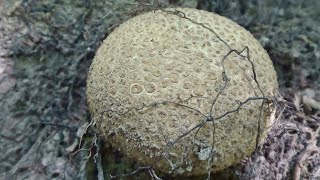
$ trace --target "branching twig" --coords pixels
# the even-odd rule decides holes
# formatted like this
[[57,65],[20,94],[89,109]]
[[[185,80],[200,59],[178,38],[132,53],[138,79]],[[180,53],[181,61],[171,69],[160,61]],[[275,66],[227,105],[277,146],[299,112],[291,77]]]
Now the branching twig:
[[100,152],[101,141],[99,137],[98,136],[99,135],[95,135],[97,136],[96,140],[95,145],[96,149],[96,153],[94,157],[94,161],[96,165],[98,173],[98,178],[97,176],[98,180],[104,180],[104,174],[103,169],[101,163],[102,163],[101,158],[101,150]]
[[[81,135],[81,139],[80,141],[78,150],[77,150],[73,153],[71,154],[69,159],[67,163],[65,164],[64,169],[63,179],[65,179],[65,174],[67,167],[67,166],[71,161],[74,157],[76,155],[80,152],[89,152],[89,154],[85,157],[83,157],[83,159],[88,160],[92,155],[92,151],[91,151],[94,147],[95,146],[97,145],[97,139],[98,137],[96,133],[95,135],[91,141],[91,144],[89,148],[81,148],[81,145],[82,137]],[[86,146],[87,143],[86,143],[84,144],[82,145],[85,146]],[[87,128],[90,126],[89,124]]]

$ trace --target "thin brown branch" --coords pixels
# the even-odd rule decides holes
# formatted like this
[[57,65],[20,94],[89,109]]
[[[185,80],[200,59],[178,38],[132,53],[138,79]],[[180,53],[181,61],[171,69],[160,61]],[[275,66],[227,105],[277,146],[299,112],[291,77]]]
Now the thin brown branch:
[[[184,137],[191,133],[192,132],[196,129],[200,127],[200,128],[204,126],[207,121],[206,119],[205,121],[198,124],[192,128],[188,130],[188,131],[181,135],[172,142],[169,142],[168,145],[173,146],[175,144]],[[198,129],[197,131],[199,131]]]
[[221,115],[215,118],[217,120],[221,119],[228,115],[232,113],[238,112],[241,108],[242,106],[251,101],[258,100],[268,100],[268,98],[266,97],[250,97],[248,98],[244,101],[243,102],[239,102],[239,103],[238,107],[232,110],[227,111]]

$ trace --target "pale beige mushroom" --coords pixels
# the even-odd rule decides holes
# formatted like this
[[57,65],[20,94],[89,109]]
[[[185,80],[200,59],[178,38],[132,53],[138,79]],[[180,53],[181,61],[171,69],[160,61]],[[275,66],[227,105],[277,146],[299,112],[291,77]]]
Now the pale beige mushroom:
[[[270,110],[265,103],[261,110],[262,99],[273,97],[278,88],[277,77],[271,60],[266,52],[255,38],[246,30],[231,20],[213,13],[189,8],[178,8],[148,12],[132,18],[122,24],[109,35],[98,50],[91,66],[87,84],[87,94],[89,107],[97,127],[100,132],[115,148],[119,148],[123,154],[145,165],[152,165],[154,169],[162,172],[186,175],[200,175],[212,171],[218,171],[237,163],[246,156],[250,155],[255,149],[256,145],[258,124],[260,119],[261,135],[259,141],[263,141],[269,121]],[[237,112],[222,115],[238,108],[241,103],[246,101]]]

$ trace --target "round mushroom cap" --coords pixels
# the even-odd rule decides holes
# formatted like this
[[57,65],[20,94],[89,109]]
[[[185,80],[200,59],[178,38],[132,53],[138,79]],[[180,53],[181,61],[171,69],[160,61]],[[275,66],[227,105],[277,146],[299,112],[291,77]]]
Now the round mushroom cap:
[[209,171],[219,171],[239,162],[254,151],[258,142],[262,141],[270,124],[270,100],[275,94],[278,88],[277,77],[271,60],[266,52],[255,38],[246,30],[231,20],[213,13],[189,8],[170,8],[144,13],[132,18],[125,22],[113,31],[103,42],[97,52],[90,69],[87,81],[87,95],[89,108],[97,128],[103,137],[125,155],[145,165],[150,165],[156,170],[163,172],[188,176],[205,174]]

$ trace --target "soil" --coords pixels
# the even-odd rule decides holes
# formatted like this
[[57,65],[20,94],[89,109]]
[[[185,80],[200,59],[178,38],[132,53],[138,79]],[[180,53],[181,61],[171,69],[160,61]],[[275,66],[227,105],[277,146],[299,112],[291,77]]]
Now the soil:
[[[158,174],[149,168],[141,168],[140,164],[132,162],[97,136],[87,110],[85,95],[85,85],[86,73],[97,48],[102,40],[118,25],[126,19],[147,10],[162,8],[164,4],[154,3],[151,7],[149,1],[127,1],[116,3],[112,1],[87,2],[81,1],[56,1],[52,0],[38,1],[12,1],[0,0],[0,132],[0,179],[109,179],[111,175],[119,175],[131,179],[152,179],[158,176],[164,179],[174,179],[168,175]],[[320,179],[320,27],[320,1],[316,0],[305,1],[301,0],[231,1],[200,0],[184,2],[170,0],[171,4],[187,5],[218,13],[232,19],[253,33],[268,52],[275,65],[279,78],[280,90],[276,106],[277,111],[272,117],[276,122],[272,127],[264,143],[252,156],[245,159],[239,164],[220,173],[211,175],[213,179]],[[158,1],[162,3],[168,3],[168,1]]]

